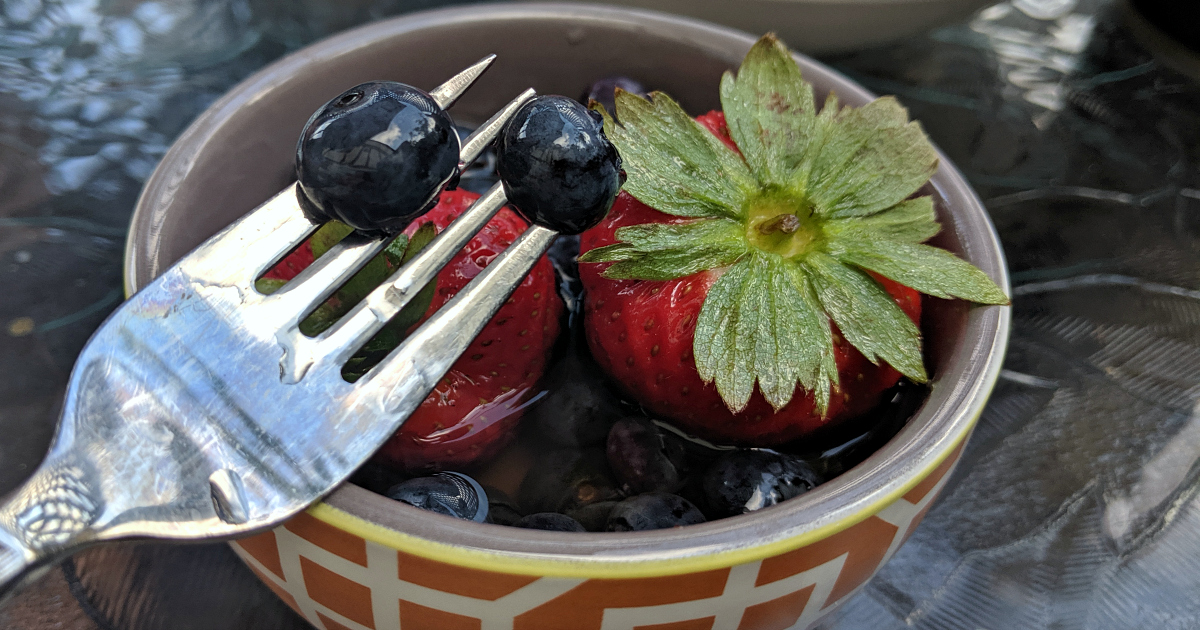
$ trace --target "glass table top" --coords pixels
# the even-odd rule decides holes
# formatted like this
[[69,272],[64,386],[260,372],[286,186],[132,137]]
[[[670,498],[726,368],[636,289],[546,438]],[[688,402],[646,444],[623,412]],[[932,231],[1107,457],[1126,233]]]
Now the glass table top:
[[[990,211],[1006,250],[1013,278],[1013,338],[1001,380],[950,483],[911,539],[869,584],[821,628],[1183,629],[1200,627],[1200,215],[1200,81],[1186,73],[1200,63],[1159,40],[1120,3],[1097,0],[1010,0],[987,8],[968,19],[891,45],[822,59],[875,92],[896,94],[973,184]],[[436,1],[210,0],[7,0],[0,12],[0,310],[0,495],[29,475],[47,447],[70,367],[89,334],[121,300],[121,265],[126,227],[140,187],[177,133],[234,83],[279,56],[329,34],[373,19],[448,4]],[[83,551],[0,608],[0,627],[16,630],[287,629],[308,627],[246,570],[224,545],[181,546],[127,543]]]

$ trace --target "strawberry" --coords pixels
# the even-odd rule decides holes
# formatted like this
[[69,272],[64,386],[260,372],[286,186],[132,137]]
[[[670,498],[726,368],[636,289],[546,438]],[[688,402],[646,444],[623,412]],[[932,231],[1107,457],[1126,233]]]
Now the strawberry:
[[709,439],[764,446],[786,442],[867,411],[902,375],[916,382],[927,382],[919,331],[920,293],[987,304],[1007,304],[1007,295],[982,272],[948,252],[921,244],[939,231],[931,197],[915,195],[937,168],[937,154],[919,126],[893,98],[881,98],[859,109],[841,108],[832,94],[818,111],[812,90],[786,48],[770,34],[754,45],[736,75],[727,72],[720,85],[723,112],[711,112],[693,120],[669,97],[655,92],[649,99],[618,91],[615,119],[600,107],[607,136],[620,152],[629,178],[607,219],[581,236],[581,277],[585,290],[585,326],[589,345],[600,364],[643,408]]
[[[544,256],[428,397],[401,428],[376,455],[381,459],[409,470],[454,468],[490,457],[506,445],[545,368],[550,350],[559,332],[563,304],[557,294],[555,274],[549,260]],[[439,274],[433,299],[421,322],[447,302],[525,230],[527,224],[511,210],[504,207]],[[462,190],[443,192],[437,205],[418,221],[431,221],[441,231],[480,195]],[[410,226],[406,233],[413,234],[417,226]]]
[[735,152],[741,155],[740,151],[730,134],[726,120],[723,112],[719,110],[713,110],[696,118],[696,121],[719,139],[727,146]]
[[286,282],[292,279],[297,275],[315,259],[311,241],[305,241],[262,277]]
[[[401,428],[376,455],[381,461],[412,471],[454,468],[488,458],[508,443],[542,373],[559,329],[563,305],[557,294],[555,275],[547,257],[542,258],[479,336]],[[437,311],[521,234],[527,226],[511,209],[504,208],[443,268],[434,282],[348,363],[346,374],[353,379],[362,375],[400,342],[404,335]],[[410,226],[384,254],[372,262],[300,326],[308,334],[319,334],[432,238],[434,231],[444,229],[480,195],[459,190],[443,192],[436,206]],[[292,278],[352,229],[333,221],[271,269],[257,285],[268,293]]]
[[[853,417],[877,405],[882,392],[898,382],[901,374],[886,364],[874,365],[834,330],[834,356],[843,390],[830,401],[826,418],[817,413],[812,394],[797,397],[776,412],[757,390],[743,410],[731,413],[712,383],[706,383],[699,377],[692,352],[695,327],[707,293],[719,276],[719,270],[708,270],[673,280],[657,281],[603,278],[601,265],[582,265],[579,272],[586,291],[584,312],[587,341],[599,365],[651,413],[674,421],[680,427],[711,440],[765,446],[788,442],[825,426],[831,420]],[[621,192],[604,223],[582,235],[581,252],[616,243],[615,232],[620,227],[650,223],[670,223],[673,219],[645,205],[627,193]],[[918,323],[921,308],[920,293],[882,277],[878,278],[909,318]]]

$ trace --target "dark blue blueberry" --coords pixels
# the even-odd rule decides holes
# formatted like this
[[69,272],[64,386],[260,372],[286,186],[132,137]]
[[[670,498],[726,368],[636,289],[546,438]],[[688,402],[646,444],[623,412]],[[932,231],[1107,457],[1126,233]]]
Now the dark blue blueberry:
[[656,425],[645,417],[626,417],[614,423],[607,437],[606,452],[609,464],[616,478],[630,494],[653,492],[677,492],[684,484],[686,472],[686,452],[680,440],[673,435],[668,436]]
[[308,120],[297,146],[296,168],[301,200],[306,209],[320,219],[335,219],[367,233],[396,233],[435,204],[440,191],[457,173],[460,142],[453,122],[428,93],[402,83],[378,81],[358,85],[330,101]]
[[531,514],[522,518],[514,523],[513,526],[523,528],[564,532],[583,532],[587,531],[582,524],[570,517],[559,513],[547,512]]
[[605,531],[608,518],[619,501],[602,501],[585,505],[576,509],[567,511],[566,515],[578,521],[587,531],[596,532]]
[[592,448],[583,450],[564,449],[552,451],[540,459],[523,480],[518,491],[518,502],[528,513],[547,512],[566,513],[589,504],[617,499],[622,496],[608,468],[604,449]]
[[620,156],[604,135],[599,117],[574,100],[559,96],[541,96],[531,100],[521,107],[502,132],[497,144],[497,170],[508,198],[526,219],[564,234],[577,234],[599,223],[608,211],[622,183]]
[[661,529],[703,523],[706,519],[699,509],[689,501],[677,495],[655,492],[643,494],[626,499],[615,506],[608,519],[606,529],[611,532],[639,531]]
[[798,457],[764,449],[743,449],[729,452],[721,456],[705,471],[701,483],[708,515],[712,518],[720,518],[742,514],[761,509],[800,495],[821,483],[820,477],[807,462]]
[[646,88],[640,83],[630,78],[622,76],[614,76],[598,80],[591,85],[587,94],[584,98],[583,102],[595,101],[604,106],[605,110],[611,114],[615,114],[615,92],[618,88],[625,91],[642,96],[646,96]]
[[488,502],[487,522],[500,525],[512,525],[523,517],[513,501],[507,494],[491,486],[483,486]]
[[600,368],[587,358],[571,356],[558,362],[548,377],[546,387],[550,393],[530,411],[527,422],[536,427],[538,435],[556,444],[571,447],[597,446],[603,444],[613,423],[621,414],[615,394],[610,391],[600,375]]
[[390,498],[426,510],[462,519],[483,522],[488,518],[488,501],[484,489],[473,479],[463,474],[451,472],[442,472],[429,476],[410,479],[390,488],[385,494]]

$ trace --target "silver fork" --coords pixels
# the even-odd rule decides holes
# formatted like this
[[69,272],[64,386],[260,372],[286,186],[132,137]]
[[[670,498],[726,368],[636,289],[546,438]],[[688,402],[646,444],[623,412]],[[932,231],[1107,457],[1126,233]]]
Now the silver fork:
[[[0,599],[58,560],[87,545],[120,539],[215,540],[241,536],[274,527],[329,493],[372,455],[404,422],[504,302],[556,237],[555,231],[534,224],[456,296],[360,380],[351,384],[341,377],[341,366],[417,293],[507,201],[498,183],[416,256],[326,332],[312,339],[299,332],[298,323],[387,245],[385,240],[350,235],[280,290],[267,296],[254,289],[255,280],[320,226],[302,213],[294,184],[202,244],[121,306],[90,339],[74,367],[56,437],[42,466],[0,508]],[[505,123],[534,92],[527,89],[479,128],[461,146],[460,161],[468,166],[498,134]],[[450,107],[494,61],[491,55],[430,92],[442,108]]]

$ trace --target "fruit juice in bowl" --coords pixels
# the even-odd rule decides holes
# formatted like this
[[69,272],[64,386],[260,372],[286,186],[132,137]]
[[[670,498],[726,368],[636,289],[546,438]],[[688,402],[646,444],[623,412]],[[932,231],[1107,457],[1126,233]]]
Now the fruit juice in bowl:
[[[328,40],[247,80],[190,128],[146,187],[130,238],[130,285],[186,250],[185,233],[223,219],[186,215],[227,172],[219,156],[244,130],[307,97],[309,112],[355,83],[382,78],[421,84],[379,59],[405,59],[405,69],[463,65],[429,50],[430,43],[478,46],[467,57],[497,52],[501,59],[477,89],[485,94],[450,111],[458,122],[478,120],[530,83],[542,93],[584,94],[596,79],[624,75],[679,98],[688,114],[664,97],[616,94],[616,106],[575,126],[600,125],[621,154],[628,179],[607,218],[575,239],[563,239],[478,339],[405,429],[345,486],[309,512],[271,532],[237,542],[233,547],[268,586],[313,623],[328,628],[477,625],[538,628],[619,627],[805,627],[832,610],[894,553],[938,493],[995,379],[1007,334],[1007,309],[918,297],[890,275],[931,290],[925,280],[878,261],[902,255],[869,249],[863,235],[906,244],[896,250],[909,255],[942,224],[933,241],[985,270],[997,284],[958,279],[945,296],[977,289],[974,300],[1003,302],[1004,264],[985,214],[960,177],[891,101],[844,113],[903,150],[903,165],[882,167],[869,151],[807,165],[810,213],[778,210],[801,196],[784,176],[801,165],[791,150],[747,132],[746,120],[796,136],[795,122],[777,121],[780,107],[752,108],[762,90],[807,103],[801,74],[816,95],[802,126],[844,124],[815,107],[831,91],[856,108],[871,101],[861,89],[811,61],[788,56],[777,42],[764,38],[739,70],[754,37],[671,16],[592,7],[523,5],[434,12],[385,22]],[[524,227],[507,209],[439,277],[424,305],[435,308]],[[385,270],[400,264],[476,196],[462,190],[443,193],[432,210],[406,227],[404,246],[379,260]],[[269,292],[342,236],[335,225],[263,279]],[[912,341],[923,331],[925,354],[872,340],[865,328]],[[387,346],[384,341],[347,368],[347,378],[360,376]],[[828,255],[798,270],[778,262],[802,258],[812,242]],[[864,166],[850,184],[831,175],[832,165]],[[866,323],[842,319],[841,303],[868,315]],[[282,159],[264,180],[279,185],[288,164]],[[218,210],[234,217],[252,207],[254,192],[242,189],[251,205]],[[872,187],[880,171],[905,185]],[[754,323],[755,312],[799,312]],[[394,333],[399,336],[423,316],[417,310]],[[813,303],[826,306],[824,318],[804,316]],[[747,327],[768,330],[766,337],[739,337]],[[872,232],[848,219],[873,218]],[[541,49],[520,45],[522,32]],[[750,361],[722,361],[739,353]]]

